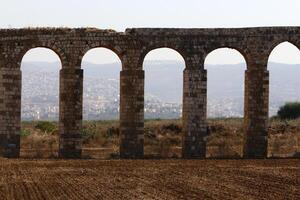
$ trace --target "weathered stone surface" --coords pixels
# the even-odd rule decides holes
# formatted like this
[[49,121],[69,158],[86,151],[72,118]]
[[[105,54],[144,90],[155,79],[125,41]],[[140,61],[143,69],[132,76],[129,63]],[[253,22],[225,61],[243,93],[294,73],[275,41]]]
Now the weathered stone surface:
[[73,69],[65,68],[60,71],[60,85],[59,116],[59,130],[60,134],[59,153],[59,157],[72,158],[81,157],[82,142],[81,140],[82,120],[82,105],[83,83],[83,69]]
[[21,78],[20,64],[25,53],[29,50],[36,47],[45,47],[54,50],[60,58],[62,63],[62,68],[60,74],[60,115],[59,119],[60,143],[59,156],[64,157],[80,157],[81,151],[81,140],[80,136],[82,124],[82,92],[83,72],[81,68],[82,58],[87,51],[96,47],[105,47],[116,53],[122,62],[122,70],[120,76],[121,89],[120,94],[120,155],[124,158],[142,158],[143,154],[144,102],[144,80],[143,61],[147,53],[154,49],[164,47],[176,50],[183,56],[186,66],[184,73],[183,108],[183,158],[205,157],[205,138],[207,134],[206,112],[207,86],[206,72],[203,67],[205,58],[210,52],[218,48],[227,47],[238,50],[244,57],[247,63],[247,70],[245,76],[245,117],[244,121],[245,127],[244,156],[250,158],[267,157],[268,98],[269,78],[267,67],[268,58],[273,48],[281,42],[288,41],[300,47],[300,27],[260,27],[258,28],[218,29],[179,29],[157,28],[128,29],[124,32],[118,32],[111,30],[103,30],[92,28],[73,29],[67,28],[39,28],[17,29],[0,29],[0,134],[1,154],[8,157],[19,157],[20,142]]

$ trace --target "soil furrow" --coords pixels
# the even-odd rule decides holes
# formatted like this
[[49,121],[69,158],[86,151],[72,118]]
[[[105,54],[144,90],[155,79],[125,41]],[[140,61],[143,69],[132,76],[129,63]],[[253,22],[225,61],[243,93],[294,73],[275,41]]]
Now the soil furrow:
[[75,200],[122,199],[164,199],[168,200],[183,199],[281,199],[298,199],[300,195],[300,160],[293,159],[277,160],[267,159],[269,160],[103,160],[42,160],[0,159],[0,199],[7,200],[19,199],[48,200],[77,199]]

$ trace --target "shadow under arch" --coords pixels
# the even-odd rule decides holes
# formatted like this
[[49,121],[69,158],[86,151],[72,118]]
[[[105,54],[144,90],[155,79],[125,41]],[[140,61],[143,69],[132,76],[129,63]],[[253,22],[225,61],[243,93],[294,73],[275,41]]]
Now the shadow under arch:
[[[181,149],[183,144],[182,121],[181,123],[182,113],[181,113],[183,98],[183,74],[186,64],[183,56],[177,51],[171,48],[165,47],[153,49],[146,54],[143,60],[143,68],[145,72],[145,85],[144,118],[146,119],[145,124],[146,130],[144,140],[144,154],[145,158],[171,158],[169,157],[177,158],[182,157],[182,153]],[[156,129],[152,126],[156,124]],[[164,136],[166,130],[168,134]]]
[[83,158],[104,159],[117,158],[119,155],[119,130],[120,108],[120,72],[122,69],[122,62],[117,53],[110,49],[102,46],[90,49],[85,53],[81,60],[81,68],[84,72],[83,77],[83,128],[82,132],[86,135],[83,136],[83,143],[82,154]]
[[[243,125],[245,118],[245,105],[244,101],[245,97],[245,73],[247,69],[247,63],[245,57],[237,50],[234,48],[221,47],[213,50],[205,57],[204,64],[204,69],[207,70],[207,115],[209,137],[207,137],[206,150],[206,156],[212,158],[241,158],[243,155],[243,139],[245,132],[243,129]],[[232,59],[229,61],[230,56]]]
[[[59,114],[59,71],[62,67],[61,59],[57,53],[51,49],[43,47],[37,47],[28,50],[22,58],[20,65],[20,72],[22,73],[21,88],[21,116],[24,116],[20,120],[32,122],[26,123],[22,122],[21,141],[21,157],[35,157],[52,158],[58,156],[59,144],[59,135],[57,131]],[[36,67],[43,66],[43,61],[45,58],[49,59],[45,63],[49,68],[35,73]],[[31,60],[27,60],[27,56],[36,56]],[[54,71],[49,67],[55,67]],[[49,53],[52,57],[50,60]],[[33,66],[28,65],[30,64],[34,64]],[[37,121],[34,124],[32,121]],[[55,70],[57,73],[53,74]],[[42,55],[42,58],[38,57]],[[55,81],[56,77],[58,81]],[[34,132],[31,132],[32,128]]]

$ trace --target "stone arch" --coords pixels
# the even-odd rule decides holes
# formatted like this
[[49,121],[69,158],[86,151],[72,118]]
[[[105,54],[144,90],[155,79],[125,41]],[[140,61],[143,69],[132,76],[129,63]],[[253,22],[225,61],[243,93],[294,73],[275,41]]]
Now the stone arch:
[[[182,118],[181,108],[181,104],[183,104],[183,78],[184,70],[186,67],[186,63],[184,58],[181,53],[177,51],[172,48],[164,47],[153,49],[146,54],[143,60],[143,69],[145,73],[145,83],[144,87],[146,92],[144,96],[145,97],[144,108],[144,117],[150,119],[160,118],[161,119],[177,119],[178,123],[182,124],[181,118]],[[170,59],[180,58],[179,65],[171,63],[169,64],[171,68],[153,68],[150,66],[146,66],[146,62],[147,58],[158,59],[160,58],[161,55],[161,59],[169,58]],[[144,141],[145,147],[144,149],[146,158],[157,155],[163,157],[168,157],[172,155],[157,151],[158,144],[154,143],[148,143],[151,139],[145,135]],[[180,139],[174,138],[175,142],[173,147],[177,147],[173,149],[181,149],[183,140],[182,137]],[[165,78],[160,81],[153,81],[156,79],[151,79],[151,77],[156,78],[154,77],[160,76]],[[174,151],[175,156],[182,157],[181,151]],[[160,50],[165,52],[166,54],[160,54]],[[161,102],[157,104],[152,102]],[[170,65],[175,65],[174,68]],[[153,94],[151,96],[146,94]],[[159,133],[157,136],[160,137]],[[169,53],[171,55],[166,55]],[[164,93],[166,95],[161,95]],[[162,72],[165,71],[165,74]]]
[[103,48],[108,50],[112,52],[116,55],[118,56],[119,60],[120,60],[122,65],[122,70],[123,68],[123,55],[124,53],[119,46],[115,45],[111,45],[107,43],[95,42],[90,45],[83,48],[78,59],[78,61],[77,65],[80,66],[81,66],[82,62],[83,59],[86,54],[91,50],[98,48]]
[[[120,118],[120,98],[121,94],[120,87],[120,72],[122,69],[122,62],[119,56],[112,50],[108,48],[102,46],[89,49],[84,55],[81,59],[81,63],[80,67],[83,72],[83,79],[82,83],[83,87],[82,98],[82,120],[96,120],[107,121],[115,130],[119,130],[118,129]],[[92,158],[98,158],[96,157],[88,151],[85,151],[85,149],[94,148],[95,152],[101,151],[99,147],[101,147],[101,143],[97,143],[95,138],[90,140],[95,142],[87,143],[83,142],[82,147],[84,149],[83,156],[88,156]],[[110,73],[106,76],[102,73],[105,66],[100,66],[104,64],[101,60],[103,57],[113,55],[112,59],[110,61],[114,62],[115,66],[110,66]],[[103,95],[103,94],[99,88],[102,82],[101,79],[105,81],[106,88],[109,88],[109,90],[103,89],[106,93],[101,100],[95,98]],[[100,71],[94,71],[93,76],[89,73],[91,69],[86,62],[92,62],[93,66]],[[111,149],[102,154],[106,156],[110,154],[119,153],[119,151],[113,148],[109,148]],[[113,135],[112,138],[116,140],[116,135]],[[104,108],[108,108],[104,111],[99,110]],[[92,54],[92,58],[88,56]],[[95,55],[97,59],[100,58],[100,60],[95,59]],[[94,61],[99,61],[97,63]],[[101,54],[103,55],[101,58]]]
[[92,48],[88,48],[82,52],[84,52],[84,55],[83,53],[81,57],[80,55],[80,67],[82,64],[83,59],[88,53],[88,52],[98,49],[104,49],[113,54],[117,56],[121,63],[122,63],[122,55],[121,57],[119,53],[118,55],[118,52],[111,48],[109,48],[105,46],[96,46]]
[[[273,41],[264,44],[264,51],[260,52],[260,58],[253,57],[251,61],[255,62],[259,61],[264,69],[265,70],[269,69],[268,68],[268,64],[270,56],[275,48],[283,43],[287,42],[288,43],[294,46],[300,50],[300,45],[296,40],[277,38],[276,37]],[[253,66],[248,66],[251,67]],[[258,49],[257,50],[258,52]]]
[[[275,109],[275,107],[272,108],[273,100],[276,99],[275,97],[271,98],[275,93],[271,91],[273,90],[278,91],[287,91],[283,89],[284,87],[285,86],[280,86],[283,87],[279,90],[279,88],[275,89],[275,85],[271,83],[275,83],[271,80],[275,79],[277,83],[280,82],[281,76],[282,73],[277,72],[272,70],[272,68],[270,68],[271,64],[271,56],[272,58],[274,52],[284,44],[288,44],[290,46],[287,48],[295,48],[292,50],[296,51],[298,59],[298,62],[292,64],[299,64],[300,58],[300,50],[299,46],[295,45],[295,43],[293,43],[287,40],[283,41],[278,43],[279,42],[277,42],[272,45],[272,50],[269,55],[267,61],[267,68],[270,74],[269,83],[269,111],[270,109],[269,115],[272,116],[272,114],[276,114]],[[289,100],[285,98],[289,94],[281,94],[281,95],[277,95],[277,98],[280,96],[282,100],[289,101]],[[290,70],[288,69],[284,69],[285,73],[290,73]],[[293,74],[289,74],[290,77],[297,76],[294,72]],[[278,62],[284,64],[290,64],[281,61]],[[279,105],[277,103],[277,110],[278,112]],[[297,78],[294,77],[294,80],[297,80]],[[280,94],[281,93],[279,92],[275,92],[278,94]],[[294,88],[289,88],[289,90],[290,90]],[[293,58],[288,58],[289,60]],[[280,70],[279,68],[276,70]],[[297,93],[296,90],[295,93]],[[296,84],[298,83],[293,83]]]
[[[114,84],[120,80],[119,74],[122,69],[122,62],[119,56],[113,51],[105,47],[96,47],[91,49],[87,52],[86,53],[81,60],[81,69],[87,72],[84,68],[85,65],[84,64],[85,58],[90,52],[100,50],[104,50],[106,54],[107,53],[113,55],[113,61],[114,63],[117,58],[116,66],[112,66],[118,71],[118,74],[116,74],[116,71],[113,72],[114,76],[112,77],[116,78],[115,75],[117,75],[118,76],[117,81],[111,82],[113,87],[114,85]],[[120,95],[120,91],[119,84],[115,89],[117,88],[118,90],[118,94],[116,95]],[[95,65],[102,64],[104,63],[93,63]],[[85,83],[87,83],[87,81],[84,81],[84,88],[86,88]],[[98,53],[105,53],[103,52],[93,52],[97,54]],[[85,108],[85,106],[87,104],[83,104]],[[95,60],[94,57],[91,59]],[[83,103],[84,101],[85,103],[84,99],[83,97]],[[112,94],[116,94],[115,92]],[[102,74],[98,75],[101,76],[101,75]],[[85,73],[84,76],[86,75]],[[85,97],[84,95],[82,96]],[[114,111],[115,113],[115,108]]]
[[[245,90],[245,73],[247,69],[247,62],[244,56],[237,50],[233,48],[221,47],[214,50],[207,54],[204,61],[204,70],[207,71],[207,118],[241,118],[236,122],[243,125],[245,116],[245,109],[244,101],[246,93]],[[228,140],[215,140],[214,136],[208,136],[207,140],[206,157],[227,157],[229,158],[242,157],[243,153],[242,151],[243,139],[237,134],[233,133],[226,136]],[[208,63],[210,55],[223,55],[226,53],[221,62]],[[228,61],[226,58],[228,53],[228,57],[232,57],[236,55],[235,59]],[[227,67],[223,68],[216,66],[222,64],[222,63],[228,65]],[[218,151],[211,151],[212,146],[218,149]],[[208,67],[208,64],[217,65],[214,67]],[[231,121],[226,121],[228,127],[230,122]],[[235,64],[244,63],[241,65],[235,65]],[[212,121],[207,121],[209,125]],[[215,134],[220,134],[220,132],[215,132]],[[229,80],[228,77],[232,77]]]
[[269,63],[271,54],[272,54],[277,47],[285,43],[289,44],[295,47],[299,50],[299,54],[300,52],[300,45],[297,45],[297,43],[289,40],[281,40],[281,41],[273,43],[270,47],[270,50],[269,48],[268,54],[267,63]]
[[[210,55],[212,55],[216,53],[216,55],[220,55],[224,53],[233,54],[237,55],[236,60],[232,61],[228,63],[224,62],[225,61],[220,62],[220,64],[224,64],[228,65],[241,63],[245,63],[246,67],[245,65],[245,69],[243,69],[243,71],[247,70],[247,62],[244,56],[237,50],[233,48],[221,47],[223,48],[218,48],[212,51],[208,54],[207,55],[204,61],[204,69],[207,70],[207,65],[209,65],[210,64],[206,62],[208,61]],[[221,50],[221,52],[217,52],[220,50]],[[244,66],[244,65],[242,66],[243,68]],[[213,64],[215,64],[214,62]],[[219,64],[218,62],[217,64]],[[243,83],[244,85],[244,82]]]
[[[207,62],[207,61],[209,58],[209,56],[215,54],[213,53],[217,53],[217,55],[219,55],[226,52],[227,54],[227,52],[231,54],[235,54],[239,56],[240,58],[237,58],[240,60],[241,59],[241,63],[243,63],[245,62],[245,69],[243,68],[243,74],[240,76],[244,78],[244,74],[247,69],[247,62],[243,55],[238,51],[236,49],[223,47],[222,48],[218,48],[212,51],[205,57],[204,64],[204,69],[210,72],[210,71],[211,70],[207,69],[207,65],[210,65]],[[238,60],[234,60],[234,63],[229,63],[231,64],[235,64]],[[218,50],[224,50],[224,52],[218,52]],[[210,78],[208,74],[207,80],[210,80]],[[220,62],[224,64],[226,63],[227,65],[226,61],[224,62]],[[208,92],[211,92],[209,91],[211,90],[207,89]],[[209,81],[206,83],[209,84]],[[242,83],[244,84],[244,80]],[[223,72],[226,73],[226,71]],[[232,88],[232,86],[229,87]],[[242,92],[244,92],[243,90]],[[228,75],[227,76],[228,78]]]
[[246,57],[245,57],[242,52],[235,48],[228,47],[224,46],[226,47],[222,47],[216,48],[211,51],[205,55],[204,63],[204,65],[206,61],[208,56],[213,53],[219,50],[229,50],[238,54],[242,57],[246,64],[246,65],[248,64],[247,61]]
[[[60,110],[59,97],[60,93],[59,72],[62,67],[61,59],[57,53],[50,48],[40,47],[36,47],[30,49],[26,52],[22,58],[20,65],[20,70],[18,70],[22,75],[20,80],[21,84],[20,103],[20,110],[21,120],[32,120],[59,121],[59,108]],[[38,53],[33,51],[41,49],[46,50],[46,55],[52,54],[58,62],[50,66],[56,69],[50,72],[39,72],[35,74],[28,70],[25,64],[25,60],[26,56],[31,54],[35,55]],[[50,152],[54,155],[58,153],[58,145],[55,144]],[[24,139],[21,139],[21,148],[27,149],[29,145],[26,145],[27,142],[23,143]],[[33,101],[33,95],[34,97],[41,100],[38,102]],[[37,61],[43,61],[39,56]],[[28,81],[31,80],[38,80],[38,83],[33,81]],[[34,67],[33,71],[37,71]],[[58,135],[54,136],[58,139]],[[50,156],[48,152],[46,156]],[[53,73],[52,77],[50,74]],[[45,101],[41,99],[45,99]]]
[[[177,51],[173,49],[169,48],[161,47],[163,48],[157,48],[150,51],[146,54],[143,64],[143,68],[145,72],[145,61],[147,57],[148,56],[152,53],[156,51],[165,50],[166,52],[170,52],[170,53],[175,55],[176,53],[176,57],[180,56],[180,66],[182,66],[183,70],[182,68],[181,75],[186,67],[186,63],[184,57]],[[156,56],[152,56],[156,58],[157,55],[154,55]],[[146,75],[145,78],[147,78]],[[181,79],[183,78],[181,77],[180,77]],[[167,83],[166,83],[166,84],[170,85]],[[183,62],[183,67],[182,65]],[[168,58],[167,60],[169,60]],[[180,68],[181,70],[181,67]]]
[[168,45],[160,45],[162,46],[150,47],[148,48],[143,51],[142,52],[140,55],[138,67],[139,66],[142,70],[143,68],[144,61],[147,55],[152,51],[165,48],[165,49],[169,49],[176,52],[177,53],[183,58],[185,65],[185,67],[189,66],[187,64],[187,59],[186,59],[187,57],[183,50],[180,49],[175,47],[172,47]]
[[[55,74],[56,75],[51,78],[57,79],[57,85],[53,83],[51,86],[52,87],[48,86],[50,90],[47,92],[54,92],[51,94],[53,94],[57,95],[56,104],[52,105],[55,107],[52,108],[59,107],[59,75],[60,77],[59,72],[62,68],[62,63],[60,57],[52,49],[41,47],[37,47],[29,50],[25,53],[20,64],[20,70],[22,74],[21,81],[21,101],[22,109],[21,107],[22,112],[21,112],[23,116],[24,100],[24,98],[26,93],[24,93],[24,89],[33,89],[37,86],[36,84],[32,85],[26,85],[29,84],[26,80],[26,76],[28,78],[32,76],[37,76],[30,73],[28,74],[28,70],[24,70],[25,58],[29,53],[32,53],[36,55],[36,52],[30,52],[38,49],[42,49],[45,51],[46,55],[52,54],[52,55],[54,59],[54,56],[58,63],[52,64],[51,63],[51,67],[55,67]],[[44,83],[41,85],[46,85],[48,84],[43,81],[48,79],[41,79],[41,83]],[[41,72],[37,72],[39,73],[38,78],[43,73]],[[48,71],[47,74],[43,74],[47,77],[49,77]],[[42,59],[37,59],[38,62],[44,60]],[[34,102],[33,105],[37,105]],[[31,119],[35,120],[35,117]],[[59,113],[57,109],[57,114]],[[46,96],[48,96],[47,93]],[[45,112],[48,113],[50,112]]]
[[19,64],[21,68],[21,65],[26,55],[31,51],[37,50],[38,49],[42,49],[48,51],[48,52],[53,54],[57,57],[60,62],[61,65],[63,65],[60,55],[58,54],[53,50],[47,47],[42,47],[38,46],[38,47],[31,48],[26,51],[25,54],[23,54],[22,58]]
[[[269,74],[269,82],[268,111],[269,122],[269,126],[273,126],[271,118],[278,115],[277,113],[282,105],[283,106],[288,102],[298,102],[300,99],[299,90],[299,86],[300,86],[298,81],[299,77],[300,57],[300,47],[297,43],[290,40],[279,40],[281,41],[272,44],[271,49],[267,58],[267,67]],[[272,134],[268,133],[268,157],[295,157],[298,151],[297,146],[297,140],[293,137],[287,137],[286,139],[282,140],[279,139]],[[284,143],[282,145],[278,145],[279,141]],[[279,58],[278,60],[270,60],[273,58]],[[286,55],[280,58],[285,52],[287,52]],[[280,49],[285,45],[286,49]],[[288,77],[288,79],[284,79],[283,77]],[[294,60],[297,62],[290,62]],[[287,144],[289,144],[287,149]]]
[[297,42],[296,40],[290,39],[275,39],[269,46],[268,51],[270,56],[271,53],[274,49],[275,48],[279,45],[286,42],[291,44],[298,48],[299,49],[300,49],[300,45],[299,43],[298,45],[299,41]]
[[55,45],[47,44],[39,45],[31,44],[33,45],[26,46],[20,51],[18,59],[17,58],[19,68],[21,67],[21,63],[24,57],[30,50],[38,48],[43,48],[48,49],[55,53],[58,56],[62,66],[63,69],[65,65],[66,67],[67,65],[67,60],[66,55],[65,55],[63,50]]

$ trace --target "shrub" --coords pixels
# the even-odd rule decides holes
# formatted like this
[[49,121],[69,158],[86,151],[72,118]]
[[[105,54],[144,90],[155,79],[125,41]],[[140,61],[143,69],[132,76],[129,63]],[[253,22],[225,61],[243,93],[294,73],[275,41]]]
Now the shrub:
[[169,157],[172,151],[171,152],[172,146],[169,140],[166,139],[164,140],[159,141],[159,145],[158,145],[157,149],[159,156],[159,157],[164,158],[165,158]]
[[87,140],[94,139],[97,133],[96,129],[97,131],[97,128],[96,123],[91,123],[84,125],[81,132],[82,139],[83,139],[85,143]]
[[27,129],[22,129],[20,132],[20,136],[22,137],[31,135],[31,131]]
[[282,105],[277,113],[278,117],[281,119],[295,119],[299,117],[300,117],[300,102],[290,102],[286,103],[283,107]]
[[118,136],[119,134],[119,128],[113,127],[109,127],[108,129],[107,127],[106,136],[105,134],[106,138],[111,138],[115,136]]
[[35,129],[36,128],[44,132],[45,133],[52,133],[56,128],[55,124],[51,122],[44,121],[40,121],[35,125]]
[[180,133],[182,130],[181,126],[180,128],[179,125],[172,123],[168,124],[164,125],[163,124],[162,129],[169,131],[175,132],[176,133]]

